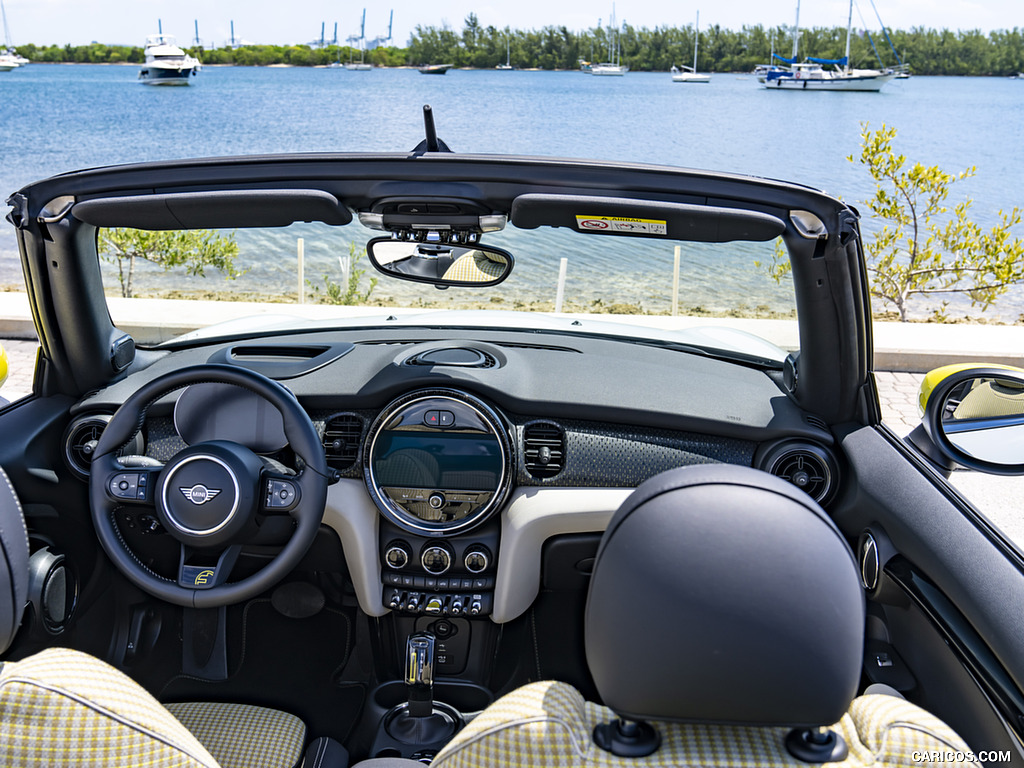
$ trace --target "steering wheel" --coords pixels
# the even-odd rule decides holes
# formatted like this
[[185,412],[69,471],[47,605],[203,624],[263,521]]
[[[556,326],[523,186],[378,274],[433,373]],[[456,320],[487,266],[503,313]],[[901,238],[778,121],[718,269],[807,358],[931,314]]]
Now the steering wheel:
[[[313,424],[292,393],[282,385],[248,369],[225,365],[209,364],[181,369],[158,377],[130,396],[111,418],[96,446],[90,468],[90,505],[93,522],[101,545],[119,570],[139,588],[170,603],[195,608],[217,607],[246,600],[268,589],[290,572],[307,552],[317,534],[325,506],[329,472],[320,439]],[[297,470],[293,475],[279,468],[270,468],[253,450],[234,442],[213,439],[187,447],[163,465],[145,457],[117,457],[117,451],[141,429],[147,410],[163,396],[189,385],[208,382],[238,385],[268,400],[282,415],[284,434],[296,457]],[[116,524],[115,514],[153,514],[181,547],[177,577],[174,581],[150,570],[129,548]],[[256,533],[260,519],[267,515],[290,515],[296,527],[279,554],[259,571],[236,582],[227,582],[243,545]]]

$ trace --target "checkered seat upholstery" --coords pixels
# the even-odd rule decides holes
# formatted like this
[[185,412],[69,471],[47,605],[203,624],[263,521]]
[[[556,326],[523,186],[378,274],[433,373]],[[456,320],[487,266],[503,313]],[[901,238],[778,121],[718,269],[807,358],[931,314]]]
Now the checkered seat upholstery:
[[585,766],[589,768],[668,766],[759,768],[827,763],[838,766],[908,766],[921,763],[921,755],[968,756],[968,746],[944,723],[896,695],[857,695],[861,671],[866,606],[854,556],[835,525],[815,502],[791,485],[757,470],[735,466],[694,466],[666,472],[642,484],[613,516],[596,555],[586,608],[585,639],[587,662],[604,705],[588,702],[572,687],[560,682],[535,682],[506,695],[481,713],[436,756],[433,768],[480,768],[498,766]]
[[[611,709],[584,700],[580,693],[566,683],[548,681],[529,684],[499,699],[461,731],[432,762],[432,768],[494,768],[502,766],[619,768],[807,768],[808,764],[789,754],[784,745],[788,729],[666,722],[651,722],[661,735],[661,746],[653,754],[641,758],[619,757],[599,748],[591,737],[596,727],[617,717]],[[847,759],[829,764],[829,768],[893,768],[914,765],[913,754],[967,754],[968,748],[950,728],[933,716],[901,698],[885,695],[859,696],[833,728],[850,747]]]
[[[307,728],[299,718],[276,710],[246,705],[203,702],[164,706],[122,672],[89,655],[65,648],[51,648],[19,661],[0,661],[0,767],[15,768],[44,766],[186,768],[293,768],[303,760]],[[6,474],[0,468],[0,657],[8,649],[18,628],[27,595],[29,544],[21,506]],[[329,740],[323,738],[320,752],[326,752]],[[329,764],[347,764],[347,754],[341,761]]]

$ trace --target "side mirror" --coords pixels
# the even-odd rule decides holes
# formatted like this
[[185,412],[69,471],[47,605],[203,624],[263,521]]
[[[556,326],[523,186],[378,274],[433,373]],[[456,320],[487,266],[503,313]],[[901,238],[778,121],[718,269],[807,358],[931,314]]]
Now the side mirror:
[[931,441],[945,457],[969,469],[995,474],[1010,475],[1024,474],[1024,371],[997,367],[970,367],[951,373],[934,385],[927,397],[923,425]]
[[406,280],[429,283],[441,288],[452,286],[487,287],[500,283],[508,277],[514,265],[512,254],[500,249],[478,244],[467,245],[443,243],[403,241],[386,238],[376,238],[366,243],[367,254],[375,269],[389,276]]
[[0,345],[0,386],[2,386],[6,380],[8,375],[8,362],[7,357],[2,345]]

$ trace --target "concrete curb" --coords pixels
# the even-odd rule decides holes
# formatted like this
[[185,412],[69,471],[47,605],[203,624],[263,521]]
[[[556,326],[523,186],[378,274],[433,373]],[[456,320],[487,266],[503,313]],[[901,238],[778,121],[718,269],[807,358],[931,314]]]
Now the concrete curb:
[[[1024,326],[875,322],[873,326],[875,370],[921,373],[949,363],[998,363],[1024,367]],[[156,343],[211,324],[257,315],[268,321],[303,318],[319,322],[341,317],[379,318],[386,315],[420,314],[428,310],[403,308],[345,307],[322,305],[109,298],[112,316],[119,318],[119,327],[142,343]],[[797,321],[682,316],[594,315],[573,315],[577,318],[650,326],[671,330],[708,326],[725,327],[748,332],[791,350],[798,348]],[[0,296],[0,338],[34,340],[36,336],[26,293],[2,292]]]

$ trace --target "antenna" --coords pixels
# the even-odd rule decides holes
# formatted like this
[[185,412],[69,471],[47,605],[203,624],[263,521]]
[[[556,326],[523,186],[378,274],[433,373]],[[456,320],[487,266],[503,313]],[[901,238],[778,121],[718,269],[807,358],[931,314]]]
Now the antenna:
[[423,112],[425,135],[425,139],[418,144],[413,150],[413,154],[421,154],[427,152],[449,152],[453,151],[442,140],[438,139],[435,127],[432,110],[429,105],[424,105]]

